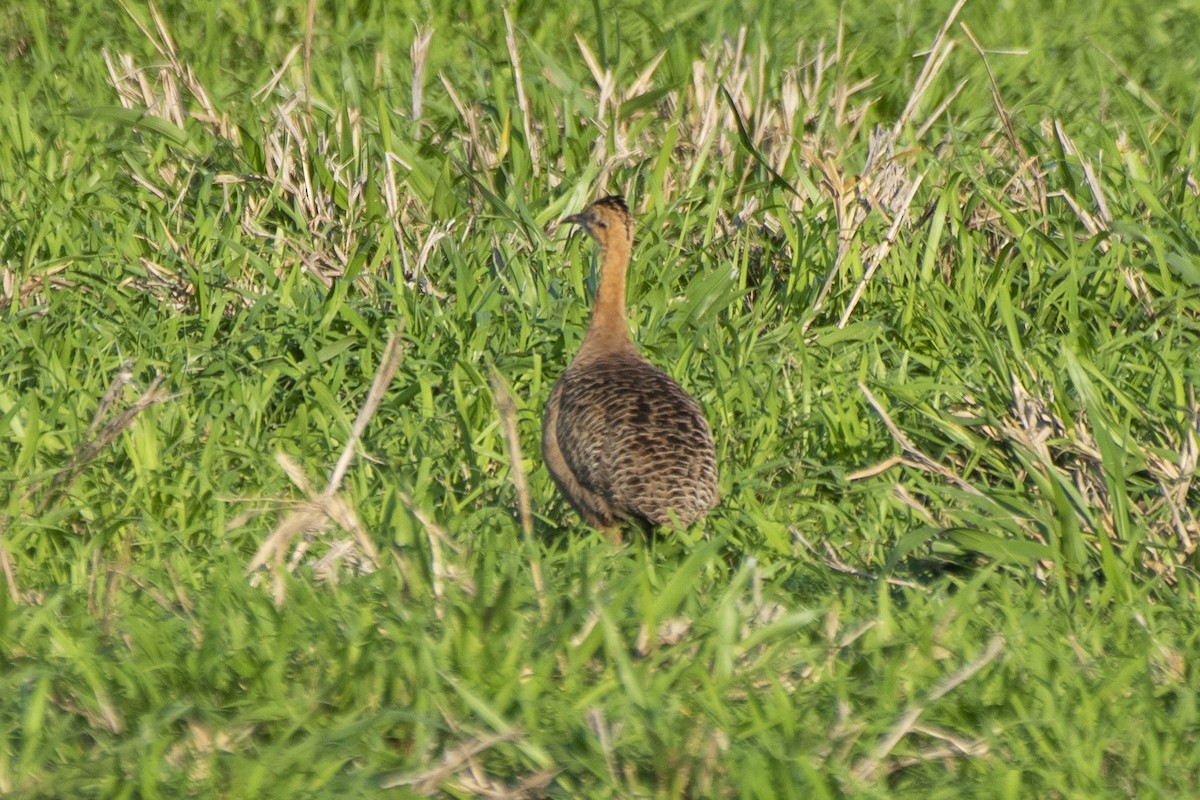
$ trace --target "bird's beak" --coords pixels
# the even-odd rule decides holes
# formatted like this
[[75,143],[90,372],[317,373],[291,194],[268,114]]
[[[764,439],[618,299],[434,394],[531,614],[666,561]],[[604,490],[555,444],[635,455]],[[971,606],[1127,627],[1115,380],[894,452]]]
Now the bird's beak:
[[581,213],[565,217],[562,221],[563,224],[571,223],[583,226],[587,223],[586,214]]

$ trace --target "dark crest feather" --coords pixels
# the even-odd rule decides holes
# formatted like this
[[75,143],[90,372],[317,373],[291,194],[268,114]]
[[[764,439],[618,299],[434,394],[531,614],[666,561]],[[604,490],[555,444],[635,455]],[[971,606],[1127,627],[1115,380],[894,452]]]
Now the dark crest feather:
[[596,201],[593,205],[617,209],[627,214],[629,213],[625,200],[622,195],[610,195]]

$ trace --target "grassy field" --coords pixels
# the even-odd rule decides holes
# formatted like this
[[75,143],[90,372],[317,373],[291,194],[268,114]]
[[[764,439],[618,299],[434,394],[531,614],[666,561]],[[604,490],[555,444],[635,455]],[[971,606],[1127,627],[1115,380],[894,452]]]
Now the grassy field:
[[[174,3],[12,0],[0,25],[0,796],[19,798],[668,797],[1179,798],[1200,796],[1200,637],[1195,545],[1200,536],[1200,121],[1200,19],[1190,2],[952,3],[592,3],[557,10],[479,3]],[[639,220],[629,292],[636,341],[702,403],[716,434],[723,504],[696,529],[615,548],[582,525],[554,489],[539,456],[541,406],[581,339],[594,282],[592,245],[556,222],[608,192],[624,193]]]

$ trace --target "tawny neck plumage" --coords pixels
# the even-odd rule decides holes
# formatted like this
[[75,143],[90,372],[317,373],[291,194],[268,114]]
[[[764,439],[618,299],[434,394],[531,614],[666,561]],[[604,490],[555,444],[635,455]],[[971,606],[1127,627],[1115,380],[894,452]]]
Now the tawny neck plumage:
[[599,245],[600,278],[591,321],[577,357],[588,359],[602,353],[616,351],[636,351],[629,334],[625,308],[626,278],[630,260],[633,236],[633,220],[623,199],[618,196],[609,196],[597,201],[579,214],[565,218],[564,222],[577,224]]
[[632,244],[620,231],[610,231],[610,235],[600,242],[600,280],[591,320],[580,351],[599,348],[610,349],[623,346],[632,346],[626,314],[626,282]]

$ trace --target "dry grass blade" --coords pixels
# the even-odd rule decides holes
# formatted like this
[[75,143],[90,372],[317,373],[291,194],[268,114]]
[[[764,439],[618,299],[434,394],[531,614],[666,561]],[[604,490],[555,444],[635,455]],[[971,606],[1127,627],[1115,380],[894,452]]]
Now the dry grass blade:
[[977,496],[983,496],[982,492],[945,467],[922,452],[900,429],[883,408],[868,388],[860,381],[858,385],[868,402],[880,417],[891,435],[904,451],[907,457],[903,463],[913,465],[924,470],[944,477],[965,491]]
[[482,180],[489,180],[489,173],[499,164],[499,158],[495,150],[487,148],[481,130],[480,116],[476,106],[464,103],[454,85],[444,73],[439,73],[439,79],[448,97],[466,128],[466,135],[460,137],[468,168],[478,172]]
[[[278,453],[275,460],[306,499],[299,501],[282,501],[292,509],[279,523],[259,548],[247,568],[247,573],[253,575],[269,564],[274,565],[273,594],[276,603],[281,604],[284,599],[282,572],[295,572],[317,535],[333,523],[349,533],[358,548],[351,548],[342,543],[333,543],[335,553],[351,556],[360,562],[360,567],[372,570],[379,568],[381,563],[378,551],[350,504],[337,491],[353,459],[358,441],[377,409],[402,360],[401,336],[403,328],[402,323],[387,341],[366,399],[360,408],[348,438],[323,491],[317,493],[300,465],[286,453]],[[285,570],[283,563],[285,553],[299,534],[302,539],[293,549]],[[330,559],[322,561],[322,574],[331,577],[335,575]]]
[[792,525],[789,530],[795,540],[813,555],[822,560],[827,567],[834,571],[869,580],[883,580],[886,584],[929,592],[928,588],[913,582],[888,576],[884,577],[852,567],[844,562],[829,542],[824,542],[824,555],[818,550]]
[[592,51],[583,37],[578,32],[575,36],[575,40],[584,61],[592,75],[600,91],[600,95],[597,105],[597,121],[606,119],[606,110],[608,102],[614,92],[614,81],[611,71],[601,67],[598,59]]
[[892,729],[878,744],[870,756],[854,767],[853,774],[860,780],[868,780],[877,774],[881,763],[891,752],[901,739],[914,729],[919,718],[927,707],[968,680],[998,656],[1004,648],[1005,642],[1004,637],[996,636],[991,640],[983,653],[975,660],[965,665],[942,682],[925,700],[910,707]]
[[944,64],[955,43],[946,39],[947,34],[954,21],[965,4],[967,0],[958,0],[947,16],[942,27],[934,38],[925,61],[906,106],[894,125],[892,130],[893,140],[897,138],[914,114],[924,94],[933,83]]
[[658,51],[660,52],[651,60],[649,64],[626,89],[625,96],[627,100],[638,96],[650,90],[653,84],[653,77],[663,59],[667,55],[666,49]]
[[967,85],[970,80],[963,78],[952,91],[934,111],[930,115],[916,132],[915,138],[919,140],[923,139],[935,122],[939,119]]
[[852,472],[847,474],[846,479],[849,483],[870,478],[885,473],[896,466],[905,464],[907,463],[902,456],[892,456],[876,464]]
[[432,28],[424,27],[417,30],[410,49],[410,56],[412,64],[411,92],[412,98],[411,106],[413,123],[420,122],[423,107],[424,87],[427,57],[433,34]]
[[[197,78],[191,68],[180,59],[174,40],[159,9],[154,2],[149,2],[148,8],[156,30],[150,31],[125,3],[121,3],[124,10],[171,68],[160,70],[159,76],[166,90],[160,99],[163,112],[154,112],[182,127],[185,117],[190,116],[209,125],[223,138],[236,143],[239,139],[237,128],[223,115],[218,112],[207,91]],[[188,113],[177,85],[182,83],[202,109],[200,113]],[[143,92],[146,105],[153,108],[151,94]],[[148,90],[149,86],[143,83],[143,88]]]
[[[1090,160],[1082,158],[1074,143],[1066,133],[1061,121],[1056,119],[1054,123],[1055,132],[1066,153],[1079,159],[1087,184],[1096,204],[1099,221],[1105,231],[1111,229],[1113,221],[1102,186]],[[1101,246],[1106,252],[1110,246],[1106,240]]]
[[[68,289],[76,287],[75,282],[63,277],[55,277],[66,271],[75,263],[72,259],[42,269],[38,272],[18,280],[17,273],[10,267],[6,265],[0,270],[0,308],[7,307],[14,311],[31,303],[45,303],[41,298],[49,288]],[[35,312],[39,315],[45,312]]]
[[1190,424],[1174,448],[1178,452],[1179,462],[1173,465],[1160,456],[1154,455],[1150,460],[1155,478],[1163,492],[1163,497],[1169,508],[1178,543],[1180,562],[1185,564],[1195,551],[1200,533],[1200,522],[1188,501],[1200,464],[1200,405],[1198,405],[1194,387],[1189,387],[1189,411]]
[[0,529],[0,571],[4,576],[10,599],[14,605],[20,604],[20,594],[15,567],[3,540],[3,532],[7,525],[7,519],[0,519],[4,524]]
[[403,358],[402,337],[404,327],[402,318],[385,346],[381,359],[367,396],[353,424],[350,436],[347,441],[326,486],[325,493],[330,495],[337,490],[353,457],[356,444],[376,411]]
[[[868,152],[861,175],[856,179],[847,177],[838,158],[813,157],[812,162],[822,176],[821,185],[833,203],[838,222],[838,248],[834,261],[800,330],[805,334],[823,309],[863,223],[873,208],[892,218],[891,228],[884,241],[877,246],[866,277],[861,281],[838,326],[844,327],[870,276],[899,233],[923,176],[911,180],[895,152],[896,142],[944,65],[954,43],[946,40],[946,34],[965,0],[959,0],[935,38],[903,113],[890,130],[878,127],[871,133]],[[962,84],[939,106],[920,128],[920,135],[924,135],[934,119],[944,113],[950,102],[962,88]]]
[[[510,463],[510,475],[517,494],[519,512],[524,536],[528,545],[532,548],[535,544],[533,540],[533,524],[529,491],[525,473],[522,464],[522,455],[516,421],[516,407],[507,383],[494,366],[491,366],[489,376],[509,453]],[[543,577],[539,562],[531,555],[530,570],[542,611],[547,610]]]
[[1012,118],[1005,105],[985,50],[965,23],[960,23],[960,27],[978,53],[989,79],[989,86],[996,112],[1005,138],[1021,165],[1015,172],[1005,189],[1006,193],[1012,191],[1011,186],[1019,187],[1019,192],[1012,192],[1016,196],[1022,196],[1032,200],[1041,214],[1045,216],[1047,209],[1047,191],[1042,171],[1036,168],[1040,162],[1038,155],[1028,156],[1017,135],[1012,123]]
[[541,160],[539,143],[533,132],[532,123],[532,116],[525,90],[515,35],[509,10],[506,6],[503,11],[506,28],[506,42],[513,73],[517,97],[518,106],[521,112],[523,129],[529,153],[531,171],[535,177],[539,176]]
[[[988,756],[992,750],[985,739],[965,740],[955,736],[948,746],[932,747],[921,751],[915,755],[898,758],[889,764],[886,771],[889,775],[918,765],[925,762],[943,762],[948,759],[957,758],[979,758]],[[941,738],[929,733],[929,729],[922,726],[916,726],[913,732],[931,735],[935,738]]]
[[493,365],[488,372],[510,457],[511,476],[517,495],[519,513],[523,531],[527,537],[532,536],[533,528],[529,491],[522,463],[520,443],[516,423],[516,406],[507,383]]
[[510,730],[475,739],[465,743],[445,754],[440,765],[419,773],[393,775],[384,779],[381,784],[384,789],[411,786],[416,794],[427,795],[436,792],[440,784],[457,772],[468,766],[474,757],[502,743],[514,741],[521,737],[521,732],[515,729]]
[[893,486],[892,493],[899,501],[911,509],[929,525],[933,527],[939,524],[938,520],[934,516],[926,505],[911,494],[907,488],[901,483],[898,483]]
[[[445,581],[449,574],[442,549],[444,545],[460,556],[463,550],[454,543],[445,530],[414,502],[411,496],[402,492],[400,496],[403,503],[423,526],[428,536],[430,552],[431,586],[435,600],[434,609],[438,620],[443,618],[444,610],[441,602],[445,595]],[[473,588],[466,584],[465,589],[469,594],[473,592]]]
[[[321,494],[316,499],[315,504],[325,519],[333,521],[344,530],[350,533],[359,550],[343,547],[341,542],[332,545],[342,551],[352,555],[362,571],[372,571],[380,566],[379,554],[366,530],[359,521],[356,513],[340,494]],[[295,549],[288,563],[288,571],[293,572],[298,568],[313,538],[305,537]]]
[[462,776],[458,779],[458,783],[470,796],[492,800],[531,800],[535,798],[544,798],[546,794],[545,790],[561,770],[551,769],[537,771],[523,777],[514,786],[482,774],[480,770],[474,769],[471,774]]
[[840,330],[846,326],[868,283],[886,256],[896,238],[901,227],[908,217],[908,212],[917,191],[926,174],[922,173],[910,185],[902,201],[891,226],[883,241],[875,248],[862,278],[856,287],[837,326]]
[[822,172],[821,184],[833,203],[838,224],[838,247],[833,264],[814,301],[808,318],[801,326],[801,332],[806,333],[821,311],[848,254],[859,227],[867,213],[856,206],[852,182],[846,181],[845,177],[833,159],[816,159],[813,164]]
[[253,98],[257,100],[265,97],[273,93],[278,87],[288,70],[296,56],[301,50],[301,45],[294,45],[285,57],[280,65],[272,75],[268,81],[253,94]]
[[306,9],[304,33],[304,45],[302,62],[303,66],[306,110],[310,119],[312,115],[312,73],[311,69],[312,63],[313,38],[317,9],[317,0],[308,0]]
[[585,712],[585,720],[599,744],[604,760],[606,770],[614,786],[619,784],[613,755],[611,726],[607,720],[602,707],[592,707]]
[[121,367],[102,397],[91,422],[85,434],[85,441],[93,436],[121,391],[125,386],[132,382],[133,377],[132,373],[133,361],[126,361]]

